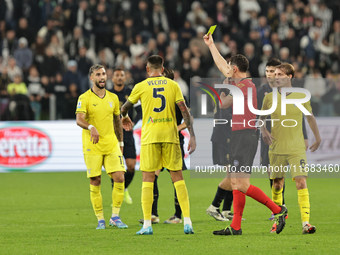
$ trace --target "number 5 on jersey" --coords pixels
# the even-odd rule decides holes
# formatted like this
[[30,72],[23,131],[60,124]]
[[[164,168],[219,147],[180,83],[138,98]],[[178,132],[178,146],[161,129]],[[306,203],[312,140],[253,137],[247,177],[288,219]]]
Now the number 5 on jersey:
[[163,92],[165,90],[164,87],[160,87],[162,88],[153,88],[153,98],[160,98],[161,100],[161,107],[157,108],[156,106],[153,110],[154,112],[158,112],[158,113],[163,111],[165,109],[166,105],[166,99],[164,95],[157,93],[159,92]]

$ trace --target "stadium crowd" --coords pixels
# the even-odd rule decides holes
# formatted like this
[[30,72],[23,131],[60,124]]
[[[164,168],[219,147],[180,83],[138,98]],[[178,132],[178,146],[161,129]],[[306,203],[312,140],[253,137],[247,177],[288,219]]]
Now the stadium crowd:
[[[292,64],[296,70],[296,78],[304,78],[295,82],[295,86],[307,88],[311,91],[313,112],[317,116],[327,116],[340,115],[340,2],[336,0],[323,1],[315,0],[228,0],[174,1],[147,0],[0,0],[0,73],[1,119],[17,119],[12,113],[10,101],[17,96],[32,107],[35,120],[49,119],[49,98],[52,93],[56,96],[57,119],[74,119],[77,97],[92,86],[88,76],[89,69],[95,62],[106,67],[108,77],[107,88],[113,89],[111,78],[115,68],[124,68],[127,78],[126,84],[132,86],[146,78],[145,64],[148,57],[157,53],[165,59],[165,66],[175,70],[175,79],[179,84],[185,97],[189,95],[190,78],[197,76],[208,78],[222,78],[202,38],[211,25],[218,24],[214,34],[214,39],[220,52],[226,57],[242,53],[247,57],[250,63],[249,77],[264,77],[266,62],[273,57]],[[22,97],[22,93],[27,96],[26,102]]]

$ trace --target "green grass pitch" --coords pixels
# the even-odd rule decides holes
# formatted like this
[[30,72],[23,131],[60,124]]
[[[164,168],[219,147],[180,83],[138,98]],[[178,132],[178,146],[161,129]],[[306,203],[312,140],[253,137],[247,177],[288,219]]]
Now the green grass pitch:
[[[271,223],[268,219],[270,215],[269,209],[247,197],[242,226],[243,236],[213,236],[212,231],[224,228],[228,223],[216,221],[204,212],[212,201],[220,179],[191,179],[188,170],[184,174],[189,193],[191,208],[191,216],[195,233],[194,235],[184,235],[182,224],[170,225],[161,223],[153,226],[154,236],[138,236],[134,233],[141,228],[137,220],[143,217],[140,200],[141,186],[141,172],[137,172],[129,190],[133,200],[133,205],[122,204],[121,215],[123,222],[129,225],[129,229],[119,229],[108,227],[108,222],[111,212],[111,185],[107,175],[103,173],[102,188],[104,210],[107,226],[106,230],[95,230],[97,222],[92,209],[89,196],[89,181],[86,177],[86,173],[16,173],[0,174],[0,254],[338,254],[340,246],[340,192],[339,179],[308,179],[311,207],[311,222],[318,229],[314,235],[302,235],[300,216],[295,185],[290,179],[286,179],[286,202],[289,212],[289,217],[285,228],[281,234],[270,234]],[[159,178],[159,214],[162,222],[174,213],[173,200],[173,189],[169,174],[163,171]],[[250,183],[261,188],[269,195],[270,191],[268,179],[254,179]]]

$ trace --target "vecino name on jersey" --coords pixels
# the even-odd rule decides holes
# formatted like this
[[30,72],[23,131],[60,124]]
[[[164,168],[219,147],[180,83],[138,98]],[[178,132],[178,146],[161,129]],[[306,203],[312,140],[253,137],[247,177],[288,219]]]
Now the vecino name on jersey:
[[147,81],[147,82],[149,86],[152,85],[166,85],[167,84],[167,80],[163,79],[165,80],[153,80]]

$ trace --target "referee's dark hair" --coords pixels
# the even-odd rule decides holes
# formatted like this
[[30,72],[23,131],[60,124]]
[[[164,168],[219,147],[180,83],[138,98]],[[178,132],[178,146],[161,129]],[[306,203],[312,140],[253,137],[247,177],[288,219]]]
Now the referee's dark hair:
[[164,61],[162,57],[158,55],[154,55],[150,56],[147,60],[147,65],[149,68],[156,69],[162,69]]
[[275,67],[281,65],[282,63],[279,59],[275,58],[270,59],[267,63],[266,66],[266,67],[270,66],[271,67]]
[[102,68],[106,69],[105,68],[103,65],[99,64],[94,64],[96,65],[91,66],[89,70],[89,75],[91,76],[92,73],[97,70]]
[[239,70],[239,71],[244,73],[248,70],[249,66],[249,62],[247,58],[243,55],[239,54],[236,55],[231,57],[230,60],[231,64],[237,66]]
[[172,69],[165,67],[163,72],[163,76],[172,80],[174,80],[174,71]]

